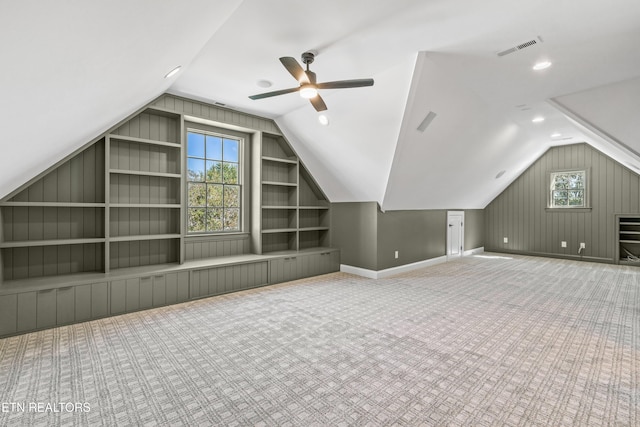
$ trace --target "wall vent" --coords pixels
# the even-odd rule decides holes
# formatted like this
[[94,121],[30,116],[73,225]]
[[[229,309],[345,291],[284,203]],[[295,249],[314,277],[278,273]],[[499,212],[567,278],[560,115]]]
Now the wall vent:
[[417,128],[418,131],[423,132],[424,132],[436,116],[436,113],[429,111],[429,112]]
[[515,46],[499,52],[496,55],[500,57],[526,48],[537,44],[542,43],[542,39],[539,35],[538,37],[522,43]]

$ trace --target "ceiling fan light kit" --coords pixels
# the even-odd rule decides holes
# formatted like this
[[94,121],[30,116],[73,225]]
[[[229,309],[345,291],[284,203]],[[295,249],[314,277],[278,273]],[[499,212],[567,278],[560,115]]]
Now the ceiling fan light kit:
[[313,107],[319,112],[327,110],[327,107],[318,92],[321,89],[340,89],[373,86],[375,80],[369,79],[344,80],[329,82],[317,83],[316,74],[309,69],[309,65],[314,61],[316,55],[312,52],[304,52],[301,57],[302,61],[306,66],[306,71],[293,57],[281,57],[280,61],[287,70],[299,83],[299,87],[280,90],[249,96],[250,99],[255,100],[297,92],[304,98],[309,99]]

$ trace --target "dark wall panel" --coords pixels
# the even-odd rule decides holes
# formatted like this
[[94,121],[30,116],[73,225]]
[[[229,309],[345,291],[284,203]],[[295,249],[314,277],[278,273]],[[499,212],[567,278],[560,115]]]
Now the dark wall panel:
[[[526,253],[592,260],[613,261],[615,246],[615,213],[640,213],[640,176],[585,143],[550,149],[485,208],[485,246],[486,250]],[[550,172],[555,170],[584,169],[588,170],[590,209],[547,210]],[[581,242],[586,243],[586,249],[578,256],[578,249]],[[561,241],[567,241],[567,248],[561,248]],[[508,237],[508,243],[503,242],[504,237]]]

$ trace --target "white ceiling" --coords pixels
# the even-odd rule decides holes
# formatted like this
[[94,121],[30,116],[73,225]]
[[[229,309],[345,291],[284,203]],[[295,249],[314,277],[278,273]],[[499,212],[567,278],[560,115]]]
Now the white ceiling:
[[[180,2],[151,0],[96,2],[77,1],[55,2],[4,0],[0,17],[0,37],[2,101],[0,108],[0,198],[165,91],[210,102],[220,102],[238,110],[274,118],[332,201],[376,201],[385,209],[483,208],[551,145],[587,141],[630,167],[640,165],[637,117],[640,107],[640,58],[636,44],[640,37],[640,3],[632,0],[540,0],[532,3],[509,0],[404,0],[400,2],[327,0],[323,2],[244,0],[184,0]],[[297,85],[277,59],[282,56],[298,57],[309,49],[318,54],[311,67],[321,81],[374,77],[374,87],[323,92],[331,125],[319,126],[315,110],[295,93],[252,102],[247,96]],[[496,53],[535,38],[538,44],[499,58]],[[424,133],[415,129],[430,110],[437,115]],[[537,73],[530,68],[543,58],[554,62],[551,68]],[[176,77],[165,81],[164,75],[178,64],[184,68]],[[266,90],[255,84],[262,78],[274,84]],[[530,122],[538,114],[547,118],[541,125]],[[562,138],[550,138],[553,132],[562,132]]]

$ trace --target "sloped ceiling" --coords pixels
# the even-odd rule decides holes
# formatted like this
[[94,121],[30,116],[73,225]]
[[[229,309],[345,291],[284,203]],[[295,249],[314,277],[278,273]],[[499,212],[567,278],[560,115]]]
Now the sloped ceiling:
[[[11,65],[0,69],[3,99],[0,117],[0,196],[5,195],[54,162],[93,138],[164,91],[226,105],[230,108],[274,118],[332,201],[376,201],[385,209],[483,208],[551,145],[588,141],[624,163],[639,164],[637,130],[628,123],[639,112],[638,98],[620,97],[638,85],[640,55],[635,54],[640,32],[640,3],[627,0],[544,0],[526,3],[506,0],[405,0],[399,3],[382,0],[325,1],[320,4],[290,0],[186,1],[176,2],[145,0],[116,2],[57,2],[5,1],[0,16],[0,40],[4,62]],[[323,92],[331,125],[322,127],[313,108],[296,93],[252,102],[251,94],[297,86],[277,59],[282,56],[296,56],[313,49],[318,55],[311,67],[321,81],[374,77],[375,87]],[[501,57],[496,53],[533,39],[537,44]],[[416,129],[430,110],[437,115],[424,133]],[[553,66],[537,73],[530,68],[539,60],[552,61]],[[164,75],[178,64],[184,68],[174,79],[164,79]],[[266,79],[274,85],[266,90],[255,83]],[[543,124],[530,122],[537,114],[545,117]],[[606,113],[599,108],[606,98]]]

